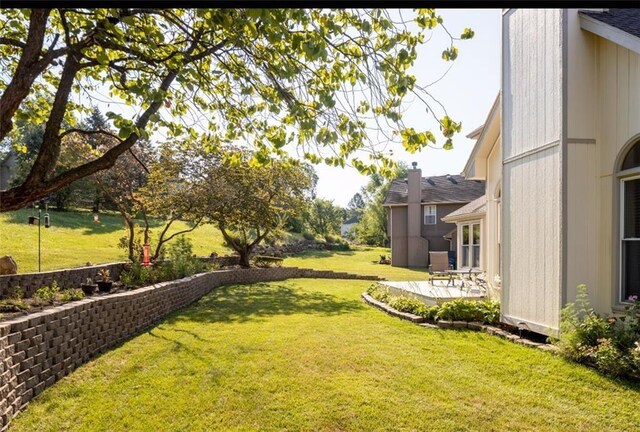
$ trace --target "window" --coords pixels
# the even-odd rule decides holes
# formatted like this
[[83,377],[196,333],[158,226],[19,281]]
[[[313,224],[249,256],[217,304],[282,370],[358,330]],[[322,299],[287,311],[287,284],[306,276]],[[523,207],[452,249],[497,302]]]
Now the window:
[[463,233],[462,238],[462,247],[461,254],[462,260],[461,264],[463,268],[468,267],[469,265],[469,225],[463,225],[462,228]]
[[471,267],[476,268],[480,268],[480,256],[481,252],[480,247],[480,225],[478,222],[462,225],[461,246],[460,254],[461,258],[461,268],[467,268]]
[[620,220],[621,224],[620,229],[620,277],[621,301],[626,301],[631,295],[640,296],[640,180],[640,176],[637,172],[637,168],[640,168],[640,141],[629,150],[622,163],[622,171],[633,170],[630,176],[621,178]]
[[424,224],[427,225],[434,225],[437,223],[436,216],[436,206],[434,205],[429,205],[424,207]]

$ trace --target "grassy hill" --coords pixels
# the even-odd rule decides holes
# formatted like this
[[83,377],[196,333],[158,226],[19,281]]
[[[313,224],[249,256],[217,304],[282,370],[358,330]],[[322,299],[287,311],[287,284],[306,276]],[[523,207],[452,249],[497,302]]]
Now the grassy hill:
[[[41,231],[42,271],[83,265],[88,262],[95,263],[111,262],[125,259],[126,252],[118,246],[119,239],[127,234],[122,216],[117,215],[100,214],[100,223],[93,223],[93,216],[91,212],[64,212],[50,211],[51,227],[47,229],[42,226]],[[33,214],[30,208],[17,211],[0,213],[0,256],[11,254],[18,264],[19,273],[38,271],[38,227],[28,224],[28,217]],[[193,242],[194,252],[199,255],[208,255],[213,251],[223,254],[230,251],[223,245],[222,236],[213,225],[203,225],[187,235]],[[176,222],[169,233],[184,229],[188,226],[183,222]],[[157,221],[152,232],[152,238],[159,233],[162,226]]]

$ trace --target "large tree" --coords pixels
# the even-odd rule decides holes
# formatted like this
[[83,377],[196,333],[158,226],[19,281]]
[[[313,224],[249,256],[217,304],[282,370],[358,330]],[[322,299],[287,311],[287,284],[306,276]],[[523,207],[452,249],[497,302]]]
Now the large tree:
[[[199,174],[194,176],[200,186],[198,196],[204,199],[201,207],[196,212],[218,227],[228,245],[240,255],[240,266],[249,267],[249,258],[255,246],[283,226],[287,218],[298,214],[304,206],[304,202],[309,199],[312,182],[309,171],[298,165],[283,161],[273,161],[268,165],[250,165],[248,153],[240,152],[225,155],[220,161],[202,163],[198,168]],[[240,159],[241,164],[236,163],[231,159]]]
[[[348,163],[366,173],[377,171],[388,173],[394,164],[385,153],[384,137],[371,133],[372,128],[392,139],[397,136],[407,150],[414,151],[436,142],[436,135],[430,130],[418,131],[402,123],[403,100],[409,95],[424,105],[439,127],[446,148],[451,146],[451,138],[461,128],[409,71],[417,56],[417,46],[429,40],[428,32],[442,26],[442,20],[433,9],[419,9],[407,20],[383,10],[221,9],[1,9],[0,16],[0,142],[10,133],[20,118],[45,127],[39,151],[24,182],[0,193],[0,211],[12,210],[43,197],[79,179],[108,168],[140,139],[161,128],[170,138],[187,134],[192,138],[200,137],[205,146],[241,142],[255,143],[254,160],[265,163],[273,154],[282,156],[288,143],[306,160],[342,166]],[[110,135],[119,143],[91,160],[60,172],[56,170],[65,135]],[[90,112],[94,96],[115,106],[124,105],[134,109],[106,114],[118,132],[114,134],[101,129],[92,130],[76,125],[79,112]],[[458,56],[454,41],[474,36],[468,28],[457,39],[445,28],[451,42],[441,56],[449,62]],[[417,31],[410,31],[408,21],[415,21]]]

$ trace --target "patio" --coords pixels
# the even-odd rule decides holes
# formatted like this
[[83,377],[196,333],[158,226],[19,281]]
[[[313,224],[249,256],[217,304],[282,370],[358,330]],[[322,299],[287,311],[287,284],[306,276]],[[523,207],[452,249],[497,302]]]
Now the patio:
[[381,284],[387,286],[392,293],[396,295],[412,297],[417,299],[428,305],[434,305],[453,300],[457,298],[463,298],[469,300],[483,300],[487,298],[485,289],[480,285],[461,279],[454,279],[450,281],[447,279],[436,279],[427,281],[395,281],[381,282]]

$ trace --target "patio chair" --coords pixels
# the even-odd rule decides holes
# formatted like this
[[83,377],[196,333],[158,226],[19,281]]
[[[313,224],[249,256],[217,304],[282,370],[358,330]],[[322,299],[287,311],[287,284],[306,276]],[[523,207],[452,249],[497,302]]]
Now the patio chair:
[[432,283],[434,279],[438,278],[443,279],[448,279],[451,283],[452,275],[447,271],[451,269],[450,268],[449,261],[448,252],[444,251],[443,252],[437,251],[429,251],[429,259],[430,263],[428,268],[430,273],[430,280]]

